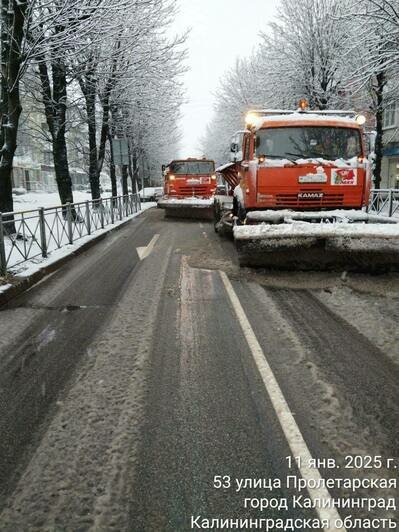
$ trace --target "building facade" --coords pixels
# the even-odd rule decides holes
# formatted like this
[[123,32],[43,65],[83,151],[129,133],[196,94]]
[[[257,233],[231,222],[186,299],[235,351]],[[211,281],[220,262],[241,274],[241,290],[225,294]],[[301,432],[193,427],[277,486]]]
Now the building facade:
[[383,143],[384,147],[383,152],[381,178],[381,188],[399,188],[399,102],[395,102],[389,105],[388,105],[384,112],[383,139]]
[[[22,188],[29,192],[37,192],[41,191],[50,192],[57,192],[57,188],[52,150],[44,114],[37,110],[31,108],[27,105],[22,114],[18,130],[17,149],[15,154],[12,174],[13,188]],[[83,190],[89,188],[89,184],[87,171],[88,165],[88,155],[85,146],[87,135],[85,127],[80,125],[69,129],[67,139],[69,158],[69,169],[74,190]],[[82,145],[84,148],[80,151],[75,148]]]

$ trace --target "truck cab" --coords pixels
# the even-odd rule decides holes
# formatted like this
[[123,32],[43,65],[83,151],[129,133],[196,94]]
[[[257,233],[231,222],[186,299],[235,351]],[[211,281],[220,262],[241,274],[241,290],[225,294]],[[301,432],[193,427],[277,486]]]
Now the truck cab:
[[191,197],[202,198],[211,198],[215,193],[217,185],[217,180],[214,161],[206,159],[187,158],[189,159],[173,160],[167,165],[163,167],[164,181],[164,192],[165,198],[173,198],[182,199]]
[[242,159],[238,167],[239,187],[236,188],[235,195],[242,212],[253,210],[276,209],[313,210],[342,209],[359,209],[368,204],[371,183],[370,166],[366,156],[362,129],[363,117],[359,117],[352,112],[332,111],[308,111],[300,109],[297,111],[264,110],[251,112],[246,116],[247,130],[243,136],[242,149]]

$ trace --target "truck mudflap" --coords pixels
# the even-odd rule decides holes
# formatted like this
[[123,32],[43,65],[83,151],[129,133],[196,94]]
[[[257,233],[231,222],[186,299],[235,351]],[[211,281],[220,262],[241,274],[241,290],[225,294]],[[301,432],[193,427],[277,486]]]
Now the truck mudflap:
[[[234,237],[239,259],[240,265],[285,270],[352,271],[376,273],[391,271],[399,271],[399,219],[380,217],[357,211],[354,215],[355,220],[348,220],[349,212],[343,213],[335,211],[333,216],[323,212],[318,218],[316,213],[297,213],[300,220],[296,219],[295,213],[273,211],[258,213],[263,219],[261,224],[238,226],[234,227]],[[269,222],[265,221],[269,215]]]
[[166,217],[206,220],[212,220],[214,215],[213,199],[191,198],[192,197],[180,199],[174,198],[162,199],[158,201],[158,207],[164,209]]

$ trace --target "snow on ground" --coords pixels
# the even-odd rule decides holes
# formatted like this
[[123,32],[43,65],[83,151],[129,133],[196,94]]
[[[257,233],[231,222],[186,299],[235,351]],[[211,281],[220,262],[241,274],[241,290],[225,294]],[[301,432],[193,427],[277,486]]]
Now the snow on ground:
[[[392,211],[393,211],[392,217],[394,217],[399,218],[399,203],[398,201],[394,201],[393,203],[393,207]],[[389,215],[389,205],[387,204],[381,209],[380,213],[387,216]]]
[[[45,208],[45,227],[47,247],[47,251],[51,252],[69,243],[67,223],[63,217],[58,193],[36,193],[32,192],[14,198],[14,214],[15,224],[19,239],[11,238],[5,238],[5,248],[7,268],[18,266],[28,258],[32,260],[40,260],[42,253],[40,245],[39,208]],[[73,241],[80,239],[89,233],[86,218],[86,202],[91,202],[91,195],[84,192],[74,192],[75,208],[79,217],[79,221],[73,223]],[[104,215],[105,224],[110,221],[111,212],[109,199],[112,194],[103,194],[104,209],[93,208],[90,203],[91,219],[91,232],[96,233],[101,227],[101,216]],[[120,213],[115,207],[114,214],[115,221],[120,218]],[[5,225],[5,234],[7,231],[7,225]]]
[[[42,192],[38,193],[30,192],[26,194],[15,196],[13,197],[14,205],[14,211],[17,212],[36,209],[43,207],[45,208],[50,207],[60,206],[60,198],[58,193],[50,193]],[[74,191],[73,194],[74,202],[77,203],[91,201],[91,194],[89,193],[78,191]],[[104,199],[110,197],[112,193],[105,193],[101,195]]]
[[149,197],[154,196],[155,193],[162,194],[163,192],[163,187],[145,187],[145,188],[139,191],[139,194],[141,199],[145,199]]
[[[383,291],[383,295],[370,293],[368,291],[374,288],[375,279],[365,276],[352,280],[358,290],[354,290],[348,286],[336,286],[329,290],[314,292],[317,297],[334,312],[354,327],[387,355],[394,363],[399,365],[399,346],[397,328],[399,317],[399,294],[393,290],[391,286],[386,286]],[[363,294],[359,289],[368,290]],[[397,280],[394,286],[398,287]]]
[[[62,247],[54,249],[54,241],[53,244],[53,249],[49,248],[49,255],[46,259],[42,257],[38,244],[29,242],[32,246],[36,246],[37,250],[31,253],[32,259],[20,263],[21,257],[15,250],[11,250],[10,239],[5,239],[7,257],[11,253],[9,264],[9,269],[11,273],[20,277],[27,277],[41,269],[50,265],[64,257],[71,254],[89,241],[94,239],[101,235],[122,224],[127,220],[130,220],[138,216],[147,209],[157,206],[155,202],[141,203],[141,210],[120,220],[115,219],[115,223],[107,225],[104,229],[97,229],[90,235],[85,235],[76,240],[71,246],[68,242],[66,233],[61,235]],[[36,199],[40,204],[35,206],[36,210],[40,206],[44,206],[43,203],[54,205],[52,202],[57,194],[48,194],[54,198],[48,198],[44,195],[38,194],[45,197]],[[6,290],[4,285],[1,290]],[[25,243],[19,243],[21,247]],[[31,201],[28,204],[33,205]]]
[[[12,285],[9,283],[5,283],[7,284],[0,285],[0,295],[3,292],[7,291]],[[2,282],[2,278],[0,276],[0,283]]]

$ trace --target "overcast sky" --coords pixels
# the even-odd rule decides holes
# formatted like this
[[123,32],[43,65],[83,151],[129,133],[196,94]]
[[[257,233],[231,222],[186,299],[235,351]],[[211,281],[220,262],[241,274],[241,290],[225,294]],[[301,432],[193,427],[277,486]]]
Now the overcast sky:
[[189,27],[192,29],[187,42],[188,54],[187,60],[190,70],[184,78],[188,103],[181,108],[183,113],[182,126],[184,134],[180,154],[175,154],[184,157],[201,155],[200,146],[200,138],[204,133],[206,125],[212,116],[213,94],[220,78],[224,72],[234,64],[236,58],[249,55],[259,41],[259,32],[267,30],[267,24],[274,18],[279,0],[180,0],[180,11],[176,21],[175,28],[178,33]]

